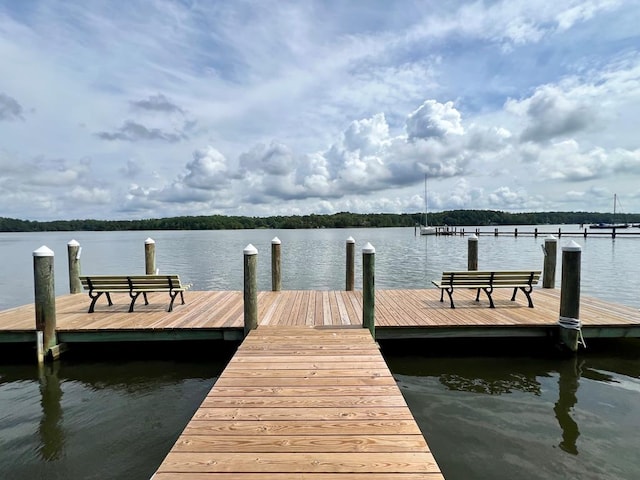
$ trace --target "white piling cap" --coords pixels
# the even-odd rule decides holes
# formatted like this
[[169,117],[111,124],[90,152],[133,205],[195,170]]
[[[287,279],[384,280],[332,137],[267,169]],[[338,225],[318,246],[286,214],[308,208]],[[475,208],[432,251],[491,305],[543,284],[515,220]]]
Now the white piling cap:
[[33,252],[33,256],[36,257],[52,257],[54,256],[54,252],[52,250],[45,246],[41,246],[41,247]]
[[244,248],[243,253],[245,255],[256,255],[258,254],[258,250],[251,244],[249,244]]
[[544,241],[548,241],[557,242],[557,238],[553,235],[550,235],[544,239],[546,240]]
[[281,244],[281,240],[276,236],[271,241],[272,245],[279,245]]
[[80,246],[79,242],[74,239],[70,240],[67,245],[70,247],[76,247]]
[[155,241],[151,238],[150,237],[146,239],[144,243],[146,244],[144,245],[149,244],[155,244]]
[[478,241],[478,237],[475,233],[471,235],[468,240],[471,241]]
[[351,236],[349,236],[346,241],[346,243],[353,244],[355,243],[355,239]]
[[581,251],[582,247],[577,243],[575,241],[571,240],[561,249],[564,251]]
[[368,241],[364,246],[362,250],[362,253],[367,254],[375,254],[375,249]]

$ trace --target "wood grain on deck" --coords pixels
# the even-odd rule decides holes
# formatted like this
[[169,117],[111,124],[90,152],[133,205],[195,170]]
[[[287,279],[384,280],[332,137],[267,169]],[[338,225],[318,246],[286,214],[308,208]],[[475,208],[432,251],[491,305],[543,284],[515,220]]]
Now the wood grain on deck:
[[299,478],[322,479],[417,479],[442,480],[443,476],[369,332],[361,329],[261,326],[249,334],[155,474],[154,479],[280,479]]
[[[440,302],[439,289],[407,290],[376,290],[375,309],[376,328],[382,332],[386,328],[541,327],[550,327],[556,324],[559,314],[560,291],[552,289],[537,289],[531,294],[536,308],[528,308],[523,297],[519,296],[514,303],[510,301],[510,291],[496,290],[493,295],[496,308],[490,309],[485,297],[476,303],[474,291],[455,291],[456,309],[451,309],[447,300]],[[110,307],[101,298],[92,314],[87,313],[90,300],[86,294],[64,295],[56,299],[58,332],[122,330],[142,331],[159,330],[241,329],[243,325],[243,294],[239,291],[191,291],[185,293],[186,305],[175,305],[173,312],[167,312],[168,294],[149,294],[150,305],[139,304],[134,313],[128,313],[129,297],[125,294],[113,294],[114,306]],[[260,325],[294,326],[298,325],[319,326],[361,325],[362,291],[263,291],[258,294],[258,316]],[[581,298],[580,315],[583,327],[617,327],[640,326],[640,310],[584,296]],[[35,316],[33,304],[0,312],[0,331],[33,331],[35,327]]]

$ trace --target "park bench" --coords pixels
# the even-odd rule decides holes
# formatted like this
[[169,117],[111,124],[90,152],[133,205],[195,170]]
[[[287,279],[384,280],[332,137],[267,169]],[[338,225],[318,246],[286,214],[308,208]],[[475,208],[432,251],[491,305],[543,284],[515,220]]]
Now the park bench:
[[451,308],[455,308],[452,295],[455,288],[477,289],[476,301],[479,301],[480,291],[483,290],[486,294],[490,303],[490,308],[495,308],[491,294],[495,288],[512,288],[513,290],[511,301],[515,301],[517,291],[520,290],[526,295],[530,309],[534,307],[531,297],[533,286],[537,284],[541,274],[540,270],[532,271],[453,271],[443,272],[441,281],[431,281],[437,288],[441,289],[441,295],[440,300],[442,303],[445,290],[449,296]]
[[172,312],[174,302],[178,294],[180,295],[182,304],[185,305],[183,292],[191,286],[189,285],[183,285],[178,275],[81,275],[79,277],[84,289],[88,291],[89,296],[92,300],[88,313],[93,313],[97,301],[103,294],[106,296],[109,306],[113,305],[111,298],[110,293],[121,292],[128,293],[131,299],[129,312],[133,312],[135,303],[141,293],[147,306],[148,304],[147,293],[156,292],[168,292],[170,297],[170,303],[167,311]]

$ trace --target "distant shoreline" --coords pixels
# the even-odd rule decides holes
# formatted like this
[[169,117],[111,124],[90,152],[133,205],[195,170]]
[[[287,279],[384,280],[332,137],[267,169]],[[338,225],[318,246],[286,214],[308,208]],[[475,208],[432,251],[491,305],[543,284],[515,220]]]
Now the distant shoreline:
[[[209,216],[187,216],[150,219],[128,220],[97,220],[91,219],[75,220],[36,221],[6,218],[0,218],[0,232],[88,231],[129,231],[152,230],[229,230],[254,229],[363,228],[408,227],[419,225],[424,212],[395,214],[387,213],[376,213],[364,214],[341,212],[336,214],[257,217],[213,215]],[[586,225],[612,222],[612,215],[608,213],[592,212],[543,212],[513,213],[490,210],[453,210],[449,211],[429,213],[429,224],[435,226],[484,226],[566,224],[582,224]],[[640,223],[640,214],[617,214],[614,221],[635,224]]]

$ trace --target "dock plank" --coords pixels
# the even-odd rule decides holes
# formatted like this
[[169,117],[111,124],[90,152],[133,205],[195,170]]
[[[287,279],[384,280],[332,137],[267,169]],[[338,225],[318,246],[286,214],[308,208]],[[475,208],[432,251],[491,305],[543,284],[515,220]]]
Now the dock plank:
[[[456,291],[456,309],[450,309],[448,302],[439,302],[439,289],[403,290],[377,290],[375,311],[376,333],[381,338],[403,338],[403,328],[411,332],[411,337],[426,337],[445,329],[447,336],[463,335],[474,328],[476,333],[501,327],[509,327],[510,336],[527,336],[527,329],[556,328],[559,315],[560,291],[555,289],[535,289],[533,293],[535,308],[528,308],[522,299],[510,302],[510,292],[499,290],[493,293],[496,309],[489,309],[485,298],[475,303],[475,291]],[[185,291],[186,305],[177,305],[172,312],[166,312],[167,295],[159,293],[149,295],[150,305],[139,302],[134,313],[128,313],[129,298],[127,294],[114,294],[114,306],[99,302],[94,313],[88,314],[89,297],[85,294],[65,295],[56,298],[57,330],[64,337],[66,332],[101,334],[120,331],[118,338],[122,339],[126,332],[153,334],[169,331],[177,337],[183,332],[193,338],[199,332],[238,332],[234,338],[241,334],[243,327],[243,293],[239,291]],[[299,326],[350,327],[362,327],[362,291],[288,291],[276,292],[259,292],[259,325],[290,328]],[[582,296],[580,314],[584,336],[603,334],[600,330],[617,328],[622,336],[640,336],[640,313],[639,309]],[[0,343],[5,332],[35,332],[35,310],[32,304],[0,311]],[[339,335],[348,338],[347,332]]]
[[[406,474],[416,478],[443,480],[442,474],[375,343],[367,330],[359,329],[261,326],[249,334],[157,471],[155,478],[186,478],[197,473],[203,480],[227,473],[240,480],[254,478],[253,475],[269,475],[265,478],[323,478],[316,475],[330,474],[332,478],[358,478],[351,475],[367,474],[369,478],[399,478]],[[310,310],[303,306],[297,311],[303,316]],[[346,345],[359,345],[356,350],[346,349]],[[247,374],[260,371],[258,376]]]

